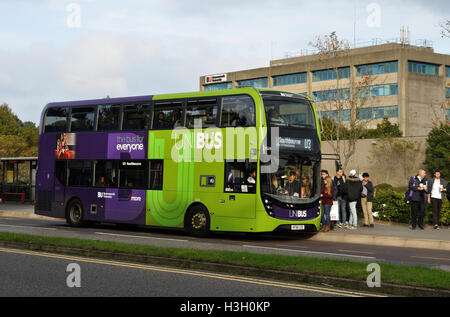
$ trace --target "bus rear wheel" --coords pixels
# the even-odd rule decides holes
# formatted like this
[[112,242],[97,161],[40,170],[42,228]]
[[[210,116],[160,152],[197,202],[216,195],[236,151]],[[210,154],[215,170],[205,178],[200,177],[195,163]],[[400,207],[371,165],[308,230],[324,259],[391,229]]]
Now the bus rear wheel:
[[209,235],[210,231],[210,222],[209,215],[207,210],[204,206],[198,205],[191,208],[188,212],[185,221],[185,228],[188,233],[193,236],[200,237],[205,237]]
[[67,222],[70,226],[79,227],[83,225],[84,223],[83,216],[84,212],[81,201],[80,202],[78,199],[71,201],[69,205],[68,206],[66,218]]

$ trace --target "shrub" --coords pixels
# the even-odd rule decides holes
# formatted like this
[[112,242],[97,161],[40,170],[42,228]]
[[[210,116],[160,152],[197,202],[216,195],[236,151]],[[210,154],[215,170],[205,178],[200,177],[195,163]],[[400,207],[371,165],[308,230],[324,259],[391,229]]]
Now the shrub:
[[[377,212],[377,219],[386,221],[404,223],[410,223],[410,213],[411,209],[410,205],[405,203],[403,199],[404,192],[400,193],[388,188],[387,190],[378,190],[373,199],[373,212]],[[445,198],[441,212],[441,224],[446,225],[450,225],[450,202]],[[431,204],[426,204],[424,223],[432,224],[432,209]]]

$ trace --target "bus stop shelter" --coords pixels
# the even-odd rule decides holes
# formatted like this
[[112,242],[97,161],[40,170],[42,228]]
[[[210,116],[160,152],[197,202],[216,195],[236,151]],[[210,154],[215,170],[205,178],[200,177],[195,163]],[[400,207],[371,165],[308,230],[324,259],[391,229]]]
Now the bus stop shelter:
[[11,158],[0,158],[0,197],[3,203],[6,200],[18,200],[22,202],[29,201],[33,202],[35,199],[35,183],[36,177],[37,157],[13,157]]

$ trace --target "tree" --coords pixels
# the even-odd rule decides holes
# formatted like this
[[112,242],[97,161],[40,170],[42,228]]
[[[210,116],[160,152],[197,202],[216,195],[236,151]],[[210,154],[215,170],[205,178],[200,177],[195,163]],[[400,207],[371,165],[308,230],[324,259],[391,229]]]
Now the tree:
[[450,177],[450,137],[449,139],[450,131],[450,125],[446,124],[441,124],[440,127],[436,127],[432,129],[428,135],[427,140],[428,145],[426,151],[426,156],[425,163],[427,171],[432,174],[435,169],[439,169],[444,177]]
[[349,162],[356,152],[356,145],[358,140],[362,138],[372,119],[364,120],[360,120],[360,114],[370,97],[370,86],[376,80],[376,76],[364,76],[356,77],[351,74],[349,79],[344,80],[349,82],[343,85],[342,67],[345,66],[345,59],[350,49],[350,45],[348,41],[339,39],[335,31],[330,34],[323,37],[316,37],[315,41],[308,44],[318,51],[319,58],[328,68],[333,70],[335,79],[335,84],[327,101],[318,103],[319,112],[330,114],[328,120],[321,120],[321,127],[323,139],[328,142],[335,153],[341,156],[342,168],[346,169]]
[[0,107],[0,157],[27,156],[37,156],[38,148],[38,129],[33,122],[26,122],[24,123],[15,115],[7,104],[2,104]]
[[450,38],[450,20],[446,20],[445,22],[440,23],[441,32],[441,36],[444,37]]
[[363,138],[370,139],[368,138],[373,138],[402,137],[402,133],[400,129],[398,124],[392,124],[389,120],[388,118],[383,118],[382,122],[378,124],[376,129],[370,129],[366,130],[363,136]]

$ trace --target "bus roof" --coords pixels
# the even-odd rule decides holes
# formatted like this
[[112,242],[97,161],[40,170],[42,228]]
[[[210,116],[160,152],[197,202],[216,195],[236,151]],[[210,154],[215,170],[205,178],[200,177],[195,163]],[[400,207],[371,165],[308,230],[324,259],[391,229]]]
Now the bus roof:
[[143,102],[148,101],[166,99],[191,98],[196,97],[205,97],[219,95],[232,95],[242,93],[247,93],[256,92],[260,94],[275,94],[273,95],[291,94],[295,97],[300,97],[309,100],[308,96],[296,93],[274,89],[262,88],[252,88],[247,87],[243,88],[237,88],[222,90],[209,91],[191,92],[168,94],[147,95],[139,96],[121,97],[96,99],[80,100],[73,101],[51,102],[44,107],[43,112],[44,112],[49,108],[67,106],[71,107],[74,106],[86,106],[106,104],[121,103]]

